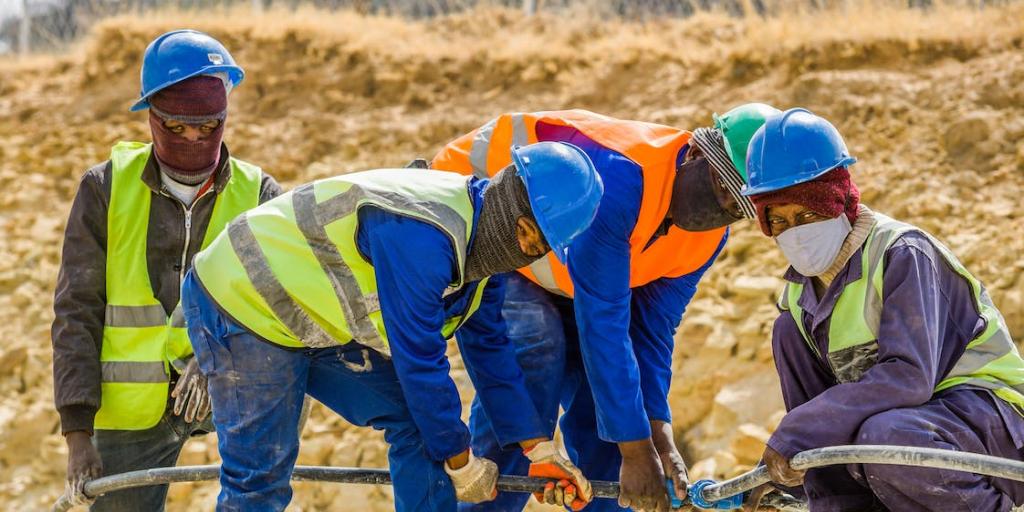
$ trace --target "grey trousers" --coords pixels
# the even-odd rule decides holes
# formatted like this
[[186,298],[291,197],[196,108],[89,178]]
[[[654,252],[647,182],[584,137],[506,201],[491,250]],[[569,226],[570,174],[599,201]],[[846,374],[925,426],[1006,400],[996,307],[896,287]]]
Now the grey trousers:
[[[92,440],[99,452],[102,461],[104,475],[112,475],[131,471],[174,466],[185,443],[190,437],[214,431],[210,416],[205,421],[186,423],[182,417],[173,415],[169,405],[163,417],[157,425],[147,430],[134,431],[124,430],[96,430]],[[98,498],[90,508],[90,512],[160,512],[164,510],[168,485],[135,488],[113,492]]]

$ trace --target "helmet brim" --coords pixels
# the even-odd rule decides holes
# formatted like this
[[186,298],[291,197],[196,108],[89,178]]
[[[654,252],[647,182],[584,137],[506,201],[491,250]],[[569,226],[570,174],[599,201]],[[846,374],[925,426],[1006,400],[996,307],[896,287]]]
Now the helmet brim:
[[812,174],[795,177],[789,176],[763,183],[755,187],[750,187],[748,182],[741,191],[742,195],[748,197],[780,190],[811,181],[831,171],[841,167],[847,167],[857,162],[856,158],[852,156],[847,156],[834,165],[830,167]]

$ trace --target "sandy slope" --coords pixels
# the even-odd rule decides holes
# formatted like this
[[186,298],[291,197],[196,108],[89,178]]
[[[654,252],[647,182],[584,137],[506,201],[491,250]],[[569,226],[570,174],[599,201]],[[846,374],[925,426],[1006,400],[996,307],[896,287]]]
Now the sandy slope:
[[[105,156],[115,140],[147,138],[145,116],[126,112],[137,89],[138,58],[149,39],[167,29],[190,25],[221,37],[249,74],[233,97],[227,139],[235,154],[261,165],[289,185],[340,172],[401,164],[413,157],[430,155],[445,141],[504,111],[576,107],[692,128],[709,123],[710,114],[744,101],[761,100],[784,107],[802,105],[835,120],[861,162],[854,173],[868,205],[921,225],[943,238],[988,286],[1015,336],[1024,337],[1024,239],[1019,198],[1024,189],[1024,7],[916,14],[869,11],[747,22],[711,16],[639,26],[574,19],[524,19],[512,12],[480,11],[427,24],[344,15],[233,15],[221,22],[180,16],[112,20],[99,27],[88,42],[67,56],[0,62],[0,262],[0,321],[8,330],[0,349],[0,502],[15,510],[43,509],[61,491],[65,454],[52,404],[48,331],[63,222],[82,171]],[[708,275],[679,332],[672,399],[677,433],[697,474],[723,476],[746,469],[760,453],[761,443],[782,413],[767,340],[783,263],[779,251],[750,224],[738,225],[728,248]],[[385,450],[378,434],[356,429],[319,409],[305,432],[301,463],[384,466]],[[389,489],[297,485],[294,510],[387,510]],[[215,487],[181,485],[171,489],[172,511],[212,504]],[[189,445],[182,463],[215,461],[215,443],[212,438]],[[453,353],[454,376],[468,394],[467,378]]]

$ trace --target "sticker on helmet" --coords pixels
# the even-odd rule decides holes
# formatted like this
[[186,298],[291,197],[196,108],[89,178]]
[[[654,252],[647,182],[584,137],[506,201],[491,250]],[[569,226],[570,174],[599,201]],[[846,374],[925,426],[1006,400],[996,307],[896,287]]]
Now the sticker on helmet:
[[211,63],[215,65],[222,65],[223,63],[223,56],[219,54],[211,53],[209,55],[208,53],[208,58]]

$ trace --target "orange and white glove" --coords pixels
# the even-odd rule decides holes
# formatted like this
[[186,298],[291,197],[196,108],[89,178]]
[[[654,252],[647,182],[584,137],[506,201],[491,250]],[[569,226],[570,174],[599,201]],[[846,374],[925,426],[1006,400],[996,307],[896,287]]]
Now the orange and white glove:
[[479,503],[493,500],[497,495],[496,485],[499,474],[497,466],[493,461],[485,458],[479,458],[470,453],[468,463],[463,467],[456,469],[451,469],[445,461],[444,469],[452,481],[456,494],[456,498],[460,501],[470,503]]
[[534,493],[535,498],[542,503],[567,507],[574,511],[580,510],[592,500],[592,491],[590,483],[584,476],[579,468],[561,454],[552,440],[548,440],[537,444],[523,452],[531,460],[528,475],[532,477],[540,477],[558,479],[557,483],[551,482],[546,485],[543,493]]

